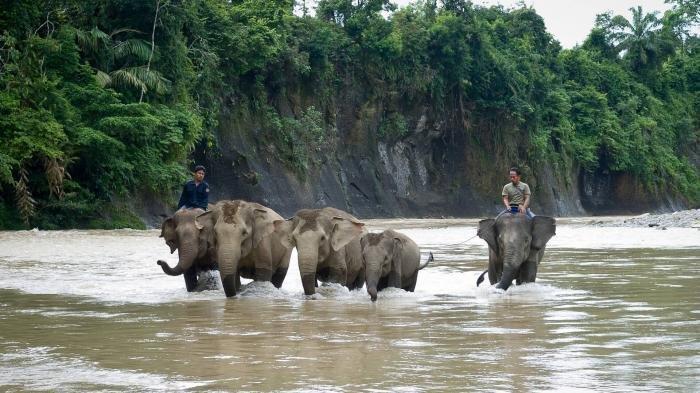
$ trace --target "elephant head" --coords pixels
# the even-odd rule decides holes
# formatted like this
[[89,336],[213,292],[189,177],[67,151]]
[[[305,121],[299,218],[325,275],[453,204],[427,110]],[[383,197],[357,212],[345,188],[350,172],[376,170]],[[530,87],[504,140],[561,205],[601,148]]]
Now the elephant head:
[[489,247],[490,259],[488,272],[491,283],[498,282],[497,288],[506,289],[510,286],[513,279],[517,279],[518,283],[535,281],[538,265],[544,252],[545,245],[555,233],[555,221],[552,217],[536,216],[532,219],[520,214],[504,214],[496,219],[488,219],[479,221],[478,236],[485,240]]
[[[276,231],[280,234],[281,242],[288,248],[297,247],[299,268],[305,295],[311,295],[315,293],[316,276],[319,264],[328,260],[353,240],[359,237],[364,232],[364,224],[348,213],[332,208],[325,208],[321,209],[303,209],[298,211],[294,217],[285,221],[281,220],[275,222]],[[345,285],[346,266],[344,259],[330,265],[327,274],[330,280]]]
[[[160,237],[163,237],[172,254],[178,249],[178,264],[172,269],[165,261],[159,260],[158,263],[166,274],[176,276],[187,272],[192,268],[194,261],[204,257],[207,251],[208,233],[199,230],[195,224],[195,217],[205,211],[201,209],[180,209],[171,217],[165,220],[162,225]],[[187,290],[193,290],[196,283],[196,274],[194,274],[194,283],[190,280],[186,280]]]
[[270,209],[256,203],[247,202],[240,200],[218,202],[212,209],[199,215],[195,221],[197,228],[207,231],[212,233],[210,245],[218,263],[223,288],[227,297],[235,296],[240,275],[239,270],[239,261],[246,256],[267,236],[274,232],[274,222],[283,218]]

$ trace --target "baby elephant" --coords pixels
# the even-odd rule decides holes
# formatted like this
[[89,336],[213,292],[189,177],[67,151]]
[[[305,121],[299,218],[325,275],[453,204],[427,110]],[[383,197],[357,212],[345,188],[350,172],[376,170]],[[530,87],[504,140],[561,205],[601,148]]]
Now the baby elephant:
[[367,291],[373,301],[377,300],[377,292],[387,287],[401,288],[407,291],[413,292],[416,286],[418,271],[426,267],[433,258],[431,252],[429,258],[424,264],[420,264],[420,251],[416,243],[406,236],[393,230],[386,230],[381,233],[367,233],[361,239],[361,244],[365,270],[365,280],[367,287]]

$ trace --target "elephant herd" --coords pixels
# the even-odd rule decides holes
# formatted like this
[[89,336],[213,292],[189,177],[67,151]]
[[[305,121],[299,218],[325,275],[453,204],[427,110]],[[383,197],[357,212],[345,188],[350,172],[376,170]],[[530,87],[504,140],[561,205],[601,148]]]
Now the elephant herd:
[[299,210],[292,218],[285,220],[273,210],[260,204],[239,200],[231,200],[210,205],[207,211],[199,209],[181,209],[162,223],[161,234],[172,253],[178,251],[178,264],[173,268],[160,259],[158,263],[167,275],[184,275],[187,291],[195,291],[200,272],[218,267],[224,291],[227,297],[235,296],[241,289],[241,277],[258,281],[269,281],[277,288],[281,287],[288,269],[293,248],[297,247],[299,268],[305,295],[314,295],[318,281],[341,284],[351,290],[362,288],[366,282],[368,292],[374,302],[377,298],[377,292],[389,286],[413,291],[416,285],[418,271],[424,268],[433,258],[420,265],[420,252],[416,243],[406,236],[392,230],[387,230],[381,233],[369,233],[362,222],[346,212],[333,208]]
[[[365,287],[372,301],[376,301],[378,291],[388,287],[414,291],[419,271],[433,261],[432,252],[426,262],[420,264],[420,251],[416,243],[405,235],[390,229],[379,233],[370,233],[362,222],[346,212],[331,207],[299,210],[293,217],[285,220],[273,210],[260,204],[241,200],[225,200],[209,206],[207,211],[200,209],[181,209],[162,223],[161,234],[172,253],[178,250],[178,264],[172,268],[162,259],[157,262],[167,275],[184,275],[187,291],[196,291],[200,272],[218,268],[226,297],[235,296],[241,289],[241,277],[258,281],[270,281],[277,289],[281,287],[287,273],[293,248],[297,249],[299,270],[305,295],[313,295],[319,281],[340,284],[351,290]],[[487,272],[491,284],[498,283],[497,288],[507,289],[514,278],[518,284],[534,281],[547,242],[555,233],[555,221],[552,217],[538,216],[530,219],[523,215],[504,214],[495,219],[481,220],[477,234],[489,245],[489,268],[479,279],[477,285]]]

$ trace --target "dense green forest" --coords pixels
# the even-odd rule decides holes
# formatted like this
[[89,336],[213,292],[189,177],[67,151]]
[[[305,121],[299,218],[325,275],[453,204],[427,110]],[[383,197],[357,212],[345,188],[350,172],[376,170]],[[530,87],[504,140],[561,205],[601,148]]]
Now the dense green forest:
[[[532,8],[479,7],[466,0],[423,0],[398,10],[389,0],[320,0],[314,14],[299,0],[2,0],[0,7],[0,228],[142,227],[129,202],[146,194],[170,201],[188,175],[193,153],[217,154],[220,112],[256,113],[261,122],[254,137],[273,147],[269,152],[301,179],[332,136],[333,125],[325,108],[311,105],[297,115],[280,111],[271,98],[292,85],[313,95],[320,104],[330,99],[348,75],[362,81],[367,95],[394,94],[406,102],[429,101],[437,113],[464,110],[507,117],[517,126],[529,160],[547,160],[562,168],[580,165],[583,170],[628,173],[652,192],[667,192],[682,196],[690,207],[700,204],[698,157],[700,114],[700,41],[696,35],[700,13],[700,0],[668,0],[673,9],[662,15],[635,8],[631,19],[609,14],[599,15],[592,31],[582,46],[564,50],[546,30],[542,19]],[[369,143],[400,140],[408,132],[407,118],[399,111],[387,111]]]

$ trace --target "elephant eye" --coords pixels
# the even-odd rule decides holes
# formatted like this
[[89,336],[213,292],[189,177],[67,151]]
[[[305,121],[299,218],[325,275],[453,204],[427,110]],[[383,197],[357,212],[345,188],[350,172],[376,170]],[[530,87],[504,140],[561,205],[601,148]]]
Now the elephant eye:
[[241,235],[247,235],[248,233],[246,229],[243,229],[241,233],[243,234]]
[[322,235],[321,238],[322,241],[325,241],[326,239],[325,235]]

